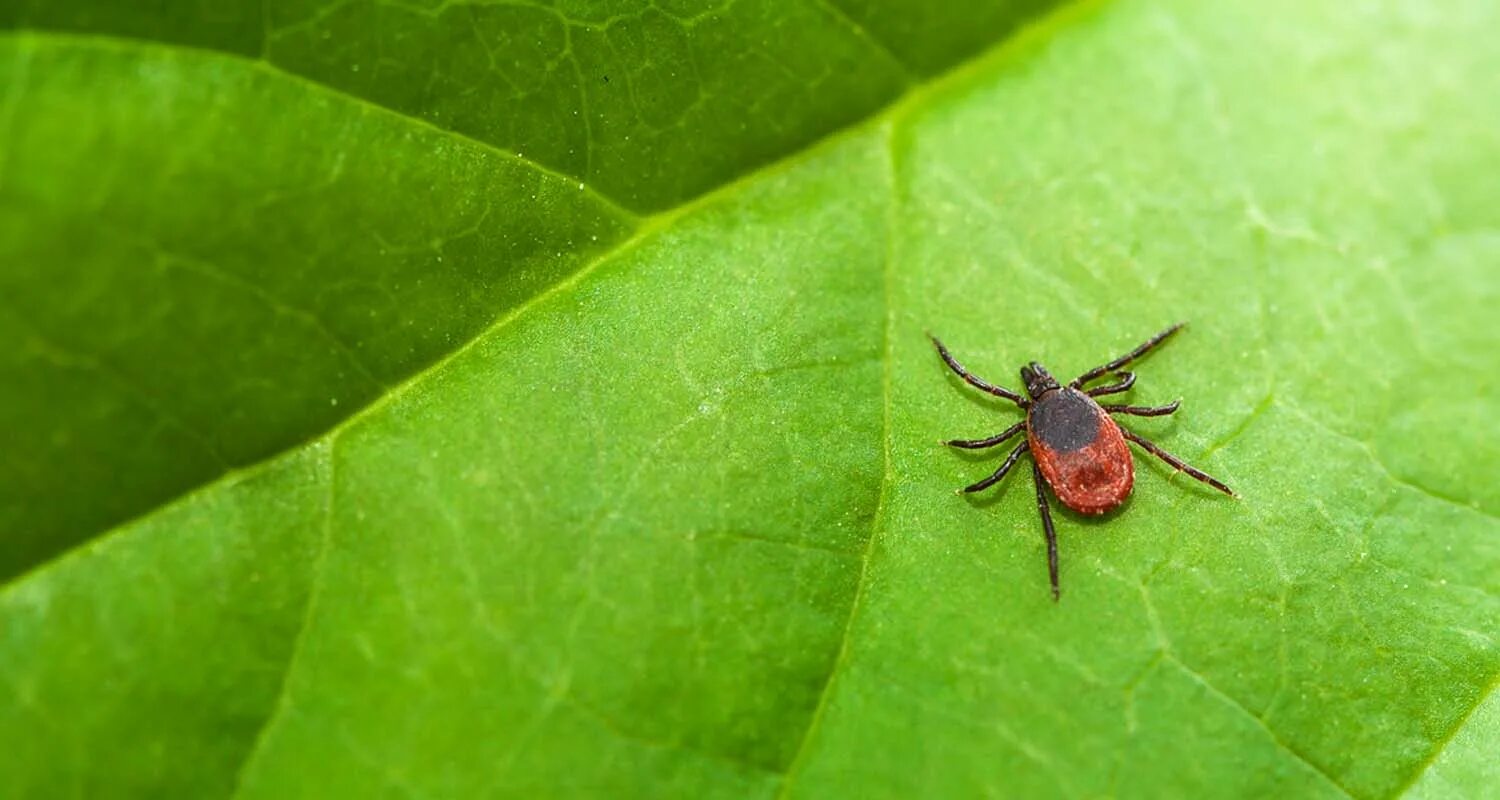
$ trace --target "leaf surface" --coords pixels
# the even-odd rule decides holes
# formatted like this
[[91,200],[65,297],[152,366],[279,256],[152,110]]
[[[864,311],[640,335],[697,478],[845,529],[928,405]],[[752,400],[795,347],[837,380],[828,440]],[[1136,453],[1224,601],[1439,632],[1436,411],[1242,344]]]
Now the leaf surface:
[[[9,796],[968,796],[1479,797],[1493,784],[1500,577],[1496,307],[1500,149],[1500,18],[1486,3],[1406,4],[1354,13],[1341,4],[1109,4],[1066,9],[949,73],[961,49],[995,41],[1026,8],[973,22],[868,2],[784,8],[743,2],[710,11],[670,7],[580,12],[513,6],[349,4],[187,20],[107,5],[20,5],[0,43],[0,258],[0,430],[17,443],[0,462],[0,700],[0,793]],[[1104,521],[1060,512],[1063,601],[1051,603],[1029,469],[1018,469],[991,497],[964,501],[950,492],[995,468],[996,455],[947,453],[933,442],[999,431],[1018,417],[944,372],[922,333],[938,333],[973,370],[1003,384],[1029,359],[1072,376],[1182,318],[1189,328],[1140,365],[1131,403],[1185,402],[1174,417],[1125,423],[1233,485],[1236,503],[1138,456],[1136,496]],[[635,92],[625,113],[552,81],[599,56]],[[656,128],[644,140],[565,122],[586,96],[598,120]],[[516,61],[467,61],[459,29]]]

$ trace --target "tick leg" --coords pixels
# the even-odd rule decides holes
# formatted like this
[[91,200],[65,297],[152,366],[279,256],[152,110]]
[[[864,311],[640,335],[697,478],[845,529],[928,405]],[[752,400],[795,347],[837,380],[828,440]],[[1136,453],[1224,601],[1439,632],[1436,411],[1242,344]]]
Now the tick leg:
[[1026,408],[1030,405],[1028,401],[1015,392],[989,383],[973,375],[953,358],[943,343],[935,337],[930,337],[935,345],[940,356],[950,369],[971,385],[990,394],[1010,400],[1022,408]]
[[950,440],[943,443],[949,446],[966,449],[982,449],[992,447],[1002,443],[1013,436],[1024,428],[1026,424],[1024,420],[1017,423],[999,434],[984,439],[974,440]]
[[1115,373],[1116,383],[1099,386],[1085,391],[1089,396],[1096,397],[1124,392],[1130,389],[1134,385],[1136,375],[1132,372]]
[[1175,469],[1181,471],[1198,480],[1207,484],[1232,497],[1237,496],[1226,484],[1195,468],[1146,439],[1122,427],[1120,429],[1125,437],[1141,446],[1141,447],[1170,465]]
[[999,468],[989,476],[977,482],[962,489],[960,493],[971,493],[981,491],[997,483],[1002,480],[1019,458],[1028,448],[1028,442],[1023,442],[1014,448]]
[[1038,465],[1033,461],[1032,468],[1037,500],[1038,509],[1042,520],[1047,545],[1049,574],[1054,602],[1058,601],[1060,595],[1059,582],[1058,556],[1056,536],[1049,508],[1044,489],[1044,481]]
[[1109,372],[1116,371],[1121,367],[1139,358],[1158,345],[1184,326],[1186,323],[1177,323],[1155,335],[1128,353],[1114,360],[1085,372],[1068,385],[1072,388],[1076,388]]
[[1105,404],[1100,407],[1107,412],[1149,417],[1170,415],[1179,409],[1180,401],[1174,401],[1168,405],[1155,407],[1143,406],[1115,405]]

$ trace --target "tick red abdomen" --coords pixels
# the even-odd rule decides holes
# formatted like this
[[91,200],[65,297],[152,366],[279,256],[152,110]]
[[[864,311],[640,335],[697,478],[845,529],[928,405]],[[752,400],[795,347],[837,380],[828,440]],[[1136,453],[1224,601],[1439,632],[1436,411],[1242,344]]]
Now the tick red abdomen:
[[1027,417],[1027,432],[1030,449],[1046,481],[1064,505],[1082,514],[1102,514],[1119,506],[1129,495],[1133,485],[1133,463],[1128,446],[1117,425],[1094,400],[1082,392],[1071,388],[1064,388],[1044,394],[1033,402]]

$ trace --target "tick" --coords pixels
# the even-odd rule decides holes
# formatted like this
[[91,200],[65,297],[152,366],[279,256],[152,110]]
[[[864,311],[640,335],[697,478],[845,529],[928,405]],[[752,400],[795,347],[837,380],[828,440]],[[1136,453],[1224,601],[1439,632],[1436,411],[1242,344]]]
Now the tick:
[[[1043,486],[1044,482],[1065,506],[1081,514],[1100,515],[1119,507],[1132,492],[1135,468],[1127,440],[1182,472],[1230,496],[1236,496],[1226,484],[1197,469],[1148,440],[1120,426],[1110,415],[1117,414],[1149,417],[1169,415],[1178,410],[1179,400],[1163,406],[1101,405],[1094,398],[1128,391],[1135,383],[1134,373],[1117,371],[1148,353],[1182,328],[1182,322],[1165,329],[1121,357],[1086,371],[1063,387],[1035,360],[1019,370],[1028,397],[978,378],[957,362],[938,338],[931,337],[940,357],[963,381],[991,395],[1010,400],[1026,412],[1026,418],[992,437],[973,440],[949,440],[943,444],[962,449],[982,449],[998,446],[1025,430],[1025,440],[1015,446],[997,470],[987,477],[960,490],[959,494],[979,492],[1000,482],[1025,452],[1031,452],[1037,505],[1046,538],[1050,579],[1054,601],[1059,597],[1057,540]],[[1108,375],[1112,381],[1088,389],[1088,384]]]

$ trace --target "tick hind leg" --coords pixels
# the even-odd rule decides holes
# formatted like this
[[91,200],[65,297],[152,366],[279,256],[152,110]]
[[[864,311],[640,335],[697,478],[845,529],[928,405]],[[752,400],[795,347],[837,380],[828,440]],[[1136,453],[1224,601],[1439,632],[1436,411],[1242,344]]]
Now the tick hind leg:
[[1120,426],[1120,430],[1124,437],[1136,443],[1177,470],[1184,472],[1195,479],[1207,484],[1233,498],[1237,495],[1225,484],[1217,479],[1191,466],[1176,456],[1169,453],[1150,441]]
[[1155,335],[1128,353],[1103,365],[1094,368],[1084,373],[1070,383],[1070,387],[1075,389],[1105,374],[1116,370],[1141,357],[1164,341],[1183,327],[1186,323],[1177,323]]
[[976,376],[971,373],[953,358],[943,343],[934,336],[930,336],[940,356],[947,366],[961,378],[972,386],[992,395],[1010,400],[1022,408],[1029,408],[1029,402],[1014,391],[991,384]]
[[959,493],[971,493],[981,491],[997,483],[1004,478],[1020,457],[1028,448],[1028,442],[1022,442],[1013,449],[999,468],[989,476],[973,484],[963,488]]
[[1032,467],[1038,509],[1042,520],[1047,547],[1049,575],[1054,602],[1058,602],[1060,595],[1057,540],[1048,502],[1044,491],[1044,481],[1039,466],[1033,460]]

